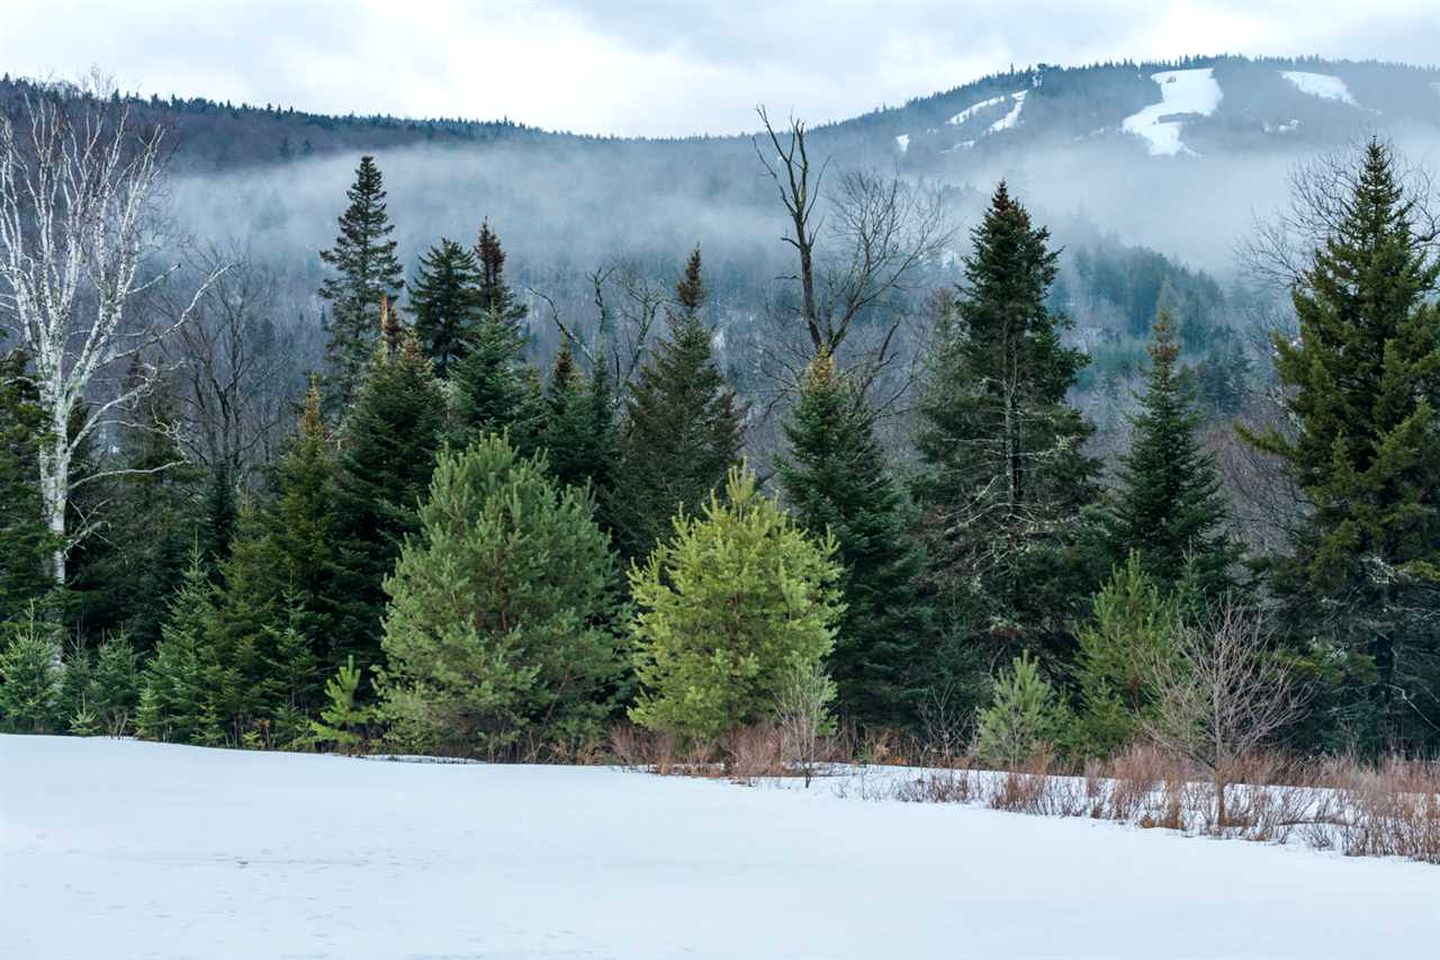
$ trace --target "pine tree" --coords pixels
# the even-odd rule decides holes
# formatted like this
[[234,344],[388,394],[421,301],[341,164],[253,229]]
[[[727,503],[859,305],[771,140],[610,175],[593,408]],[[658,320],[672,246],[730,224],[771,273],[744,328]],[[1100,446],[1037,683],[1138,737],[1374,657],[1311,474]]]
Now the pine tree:
[[394,229],[387,215],[382,175],[372,156],[362,156],[353,184],[347,191],[349,206],[339,219],[340,232],[333,247],[320,253],[321,259],[337,273],[323,281],[318,295],[331,303],[328,325],[326,410],[337,416],[349,407],[359,390],[379,333],[381,297],[394,301],[403,285],[403,269],[396,253],[397,241],[388,238]]
[[1162,580],[1141,563],[1139,554],[1131,553],[1093,600],[1092,619],[1079,629],[1075,676],[1081,706],[1072,731],[1071,747],[1080,759],[1106,758],[1132,740],[1153,706],[1155,694],[1150,680],[1170,657],[1177,633],[1182,628],[1180,602],[1172,580]]
[[983,761],[1004,768],[1011,768],[1050,755],[1069,721],[1053,688],[1041,675],[1038,662],[1026,651],[1011,661],[1009,669],[996,678],[994,702],[979,713],[976,746],[977,752]]
[[444,425],[445,397],[412,331],[397,333],[398,347],[381,346],[356,404],[344,424],[335,495],[335,571],[333,586],[338,612],[325,668],[333,669],[352,657],[365,666],[379,664],[381,624],[386,600],[382,583],[392,570],[404,539],[419,531],[419,505],[427,490]]
[[312,736],[315,743],[333,745],[343,751],[354,747],[362,741],[364,729],[373,721],[375,711],[373,707],[359,705],[357,698],[362,672],[350,657],[325,684],[327,704],[321,711],[320,720],[311,722]]
[[711,336],[700,316],[707,296],[702,280],[700,251],[696,247],[676,288],[677,308],[668,312],[669,336],[645,363],[627,404],[621,428],[615,492],[609,512],[616,526],[617,540],[624,556],[642,557],[670,530],[671,517],[681,511],[693,513],[701,509],[739,456],[743,431],[734,391],[728,387],[712,355]]
[[1341,692],[1323,705],[1344,735],[1372,748],[1417,749],[1436,741],[1440,708],[1426,692],[1440,687],[1440,647],[1433,625],[1440,568],[1440,437],[1435,413],[1440,403],[1440,310],[1434,301],[1440,264],[1416,228],[1416,198],[1399,182],[1390,149],[1374,140],[1366,148],[1329,234],[1314,252],[1291,294],[1299,326],[1297,338],[1275,337],[1276,369],[1295,431],[1249,436],[1261,449],[1277,456],[1310,503],[1292,555],[1275,562],[1271,583],[1289,602],[1289,621],[1297,636],[1318,637],[1342,653],[1373,664],[1373,677],[1363,701],[1354,704]]
[[390,739],[403,749],[502,755],[524,735],[532,746],[557,749],[596,734],[609,709],[604,699],[618,669],[615,638],[609,627],[617,603],[614,562],[606,537],[593,520],[593,501],[586,490],[557,485],[547,474],[544,458],[520,458],[503,437],[490,436],[464,450],[441,452],[421,515],[421,534],[407,541],[386,590],[391,595],[382,642],[388,660],[378,679],[384,717],[391,723]]
[[836,370],[832,359],[823,353],[811,362],[802,380],[796,407],[783,427],[790,449],[777,466],[787,501],[801,526],[817,535],[833,534],[838,547],[837,558],[843,569],[840,586],[847,605],[828,664],[838,690],[840,713],[863,724],[903,725],[914,721],[914,700],[927,625],[926,611],[915,585],[924,561],[909,535],[910,521],[901,489],[890,472],[886,456],[874,435],[875,416],[849,378]]
[[633,565],[628,575],[637,612],[631,626],[636,671],[644,690],[629,715],[639,724],[689,737],[713,737],[746,723],[773,718],[794,670],[809,671],[830,655],[843,606],[837,584],[840,573],[833,539],[818,540],[804,531],[772,499],[760,493],[754,475],[745,468],[730,469],[723,497],[713,493],[701,516],[682,514],[674,520],[673,535],[658,546],[643,566]]
[[442,238],[429,252],[421,257],[417,276],[409,291],[410,306],[416,335],[433,364],[436,376],[446,379],[456,363],[468,353],[476,334],[475,329],[484,313],[479,268],[474,254],[458,243]]
[[1202,419],[1195,406],[1192,384],[1177,365],[1179,351],[1168,316],[1162,312],[1156,320],[1149,352],[1152,363],[1145,392],[1140,396],[1140,413],[1131,418],[1134,434],[1130,449],[1121,459],[1119,485],[1112,498],[1111,536],[1115,557],[1124,558],[1134,552],[1144,569],[1160,583],[1177,583],[1190,565],[1204,595],[1218,598],[1231,584],[1226,570],[1238,554],[1222,533],[1225,510],[1213,458],[1195,438]]
[[915,488],[929,540],[930,574],[944,622],[943,656],[958,666],[939,665],[942,675],[973,671],[982,641],[1019,645],[1055,656],[1069,646],[1067,624],[1093,587],[1095,577],[1077,551],[1078,517],[1095,496],[1096,463],[1081,450],[1091,428],[1065,398],[1086,358],[1059,340],[1067,321],[1046,308],[1046,297],[1058,269],[1047,230],[1033,226],[1027,212],[1001,183],[982,222],[972,233],[974,248],[964,261],[965,282],[952,312],[944,319],[919,403],[922,472]]
[[45,568],[51,542],[43,517],[36,461],[43,428],[43,415],[34,386],[26,377],[27,359],[21,350],[0,355],[0,622],[22,615],[29,604],[46,593],[52,582]]
[[552,475],[562,483],[579,486],[589,484],[598,498],[607,499],[611,489],[615,458],[616,429],[614,421],[614,410],[604,364],[597,365],[595,376],[587,379],[576,364],[567,344],[557,355],[545,393],[544,419],[538,441],[545,450]]

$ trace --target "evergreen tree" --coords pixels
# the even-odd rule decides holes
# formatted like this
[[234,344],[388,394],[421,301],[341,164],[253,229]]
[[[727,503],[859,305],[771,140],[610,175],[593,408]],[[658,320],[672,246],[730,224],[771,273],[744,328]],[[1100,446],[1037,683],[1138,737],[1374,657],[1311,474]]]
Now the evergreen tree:
[[1027,651],[1011,661],[1009,669],[996,678],[994,702],[979,713],[976,748],[982,761],[1004,768],[1013,768],[1033,760],[1047,757],[1063,734],[1068,722],[1063,706],[1051,685],[1041,676],[1038,662]]
[[321,719],[311,723],[313,741],[320,744],[331,744],[343,750],[351,749],[362,741],[364,729],[374,718],[374,708],[356,703],[362,672],[350,657],[325,684],[327,704],[321,711]]
[[980,661],[984,640],[1062,656],[1070,642],[1067,625],[1093,587],[1095,577],[1077,545],[1081,512],[1094,499],[1096,463],[1081,451],[1091,427],[1064,399],[1086,357],[1061,343],[1060,333],[1068,321],[1046,309],[1046,295],[1056,275],[1056,256],[1045,229],[1037,227],[1001,183],[982,222],[972,233],[974,248],[964,261],[965,282],[953,310],[944,320],[919,403],[922,473],[915,487],[930,544],[930,576],[943,618],[941,676],[972,673]]
[[542,420],[541,392],[538,377],[525,358],[525,332],[515,322],[492,310],[484,315],[477,329],[474,346],[455,367],[451,379],[450,414],[450,438],[455,445],[462,447],[491,433],[505,433],[519,452],[534,453]]
[[[243,511],[231,553],[220,569],[224,586],[214,618],[214,647],[225,674],[220,685],[219,711],[237,742],[263,722],[272,726],[278,709],[293,699],[277,671],[289,672],[293,654],[282,653],[277,646],[297,635],[305,638],[314,664],[333,664],[344,640],[336,579],[339,530],[336,501],[337,454],[320,412],[318,392],[311,389],[296,432],[272,473],[273,500]],[[318,691],[318,678],[310,675],[312,690],[299,699],[310,701]]]
[[419,531],[418,507],[427,491],[444,424],[445,397],[412,331],[401,332],[397,349],[381,345],[356,404],[344,424],[335,495],[335,574],[333,584],[338,614],[326,664],[327,672],[352,657],[365,666],[379,664],[381,623],[386,600],[382,583],[392,570],[404,539]]
[[499,237],[490,227],[487,219],[482,225],[473,254],[480,267],[479,305],[482,312],[495,315],[514,326],[522,326],[528,314],[528,307],[519,301],[505,280],[504,273],[506,257]]
[[415,333],[434,366],[435,375],[443,379],[447,377],[455,364],[467,354],[476,335],[475,329],[484,313],[479,268],[474,254],[456,242],[444,238],[420,259],[418,275],[408,291]]
[[421,534],[407,541],[386,590],[391,595],[382,642],[388,661],[377,680],[392,741],[406,749],[495,755],[513,749],[522,736],[535,747],[557,748],[597,734],[609,707],[602,701],[618,669],[615,639],[609,627],[616,604],[614,559],[605,536],[593,520],[593,502],[587,490],[559,486],[547,475],[544,458],[520,458],[503,437],[490,436],[461,452],[441,452],[421,515]]
[[629,578],[637,611],[631,626],[636,671],[644,690],[629,715],[641,725],[690,737],[712,737],[746,723],[773,718],[794,670],[811,671],[831,652],[843,606],[837,584],[840,573],[833,539],[818,540],[805,532],[772,499],[760,494],[754,475],[744,468],[730,469],[723,498],[713,493],[701,516],[682,514],[675,519],[672,537],[658,545],[644,566],[632,566]]
[[187,569],[172,602],[155,653],[145,667],[136,723],[137,734],[146,739],[197,744],[218,744],[225,738],[216,704],[216,693],[223,676],[212,640],[215,628],[215,590],[197,556]]
[[1167,314],[1162,313],[1156,320],[1149,352],[1152,363],[1145,392],[1140,396],[1140,413],[1131,418],[1134,434],[1130,449],[1121,459],[1119,485],[1112,498],[1112,544],[1117,559],[1135,553],[1144,569],[1159,582],[1176,584],[1189,566],[1204,595],[1217,598],[1230,585],[1227,570],[1238,554],[1221,531],[1225,510],[1214,460],[1195,438],[1201,422],[1190,381],[1177,366],[1179,352]]
[[1154,704],[1155,696],[1150,679],[1171,655],[1177,631],[1182,628],[1178,592],[1161,585],[1177,582],[1161,579],[1141,563],[1139,555],[1132,552],[1093,601],[1091,621],[1079,629],[1075,676],[1081,707],[1072,731],[1071,748],[1082,759],[1107,757],[1131,741]]
[[920,681],[921,643],[927,628],[926,612],[915,585],[923,560],[909,534],[903,493],[890,472],[884,452],[874,436],[874,416],[860,392],[825,353],[811,362],[802,380],[796,407],[783,428],[791,449],[779,462],[779,475],[789,505],[802,526],[816,535],[834,535],[842,571],[840,586],[847,605],[829,661],[842,715],[863,724],[899,725],[914,721],[913,698]]
[[15,733],[45,733],[63,730],[67,719],[62,715],[61,704],[62,669],[59,643],[54,625],[43,620],[32,606],[23,617],[4,625],[0,638],[0,728]]
[[1373,665],[1372,681],[1359,699],[1340,691],[1322,704],[1339,734],[1369,748],[1417,749],[1440,738],[1440,706],[1428,692],[1440,688],[1440,642],[1433,626],[1440,575],[1440,435],[1435,414],[1440,401],[1440,310],[1434,302],[1440,263],[1416,228],[1416,198],[1399,182],[1390,149],[1374,140],[1366,148],[1328,236],[1314,252],[1291,294],[1299,325],[1298,337],[1274,339],[1276,369],[1295,430],[1249,437],[1263,450],[1278,456],[1313,508],[1305,514],[1293,554],[1274,563],[1272,585],[1289,603],[1289,622],[1299,637],[1317,637],[1341,653]]
[[544,418],[538,442],[545,450],[552,475],[562,483],[579,486],[589,483],[598,498],[607,498],[611,489],[615,458],[616,431],[613,405],[604,364],[597,365],[595,377],[587,379],[575,363],[568,344],[557,354],[545,395]]
[[676,288],[677,307],[668,313],[669,337],[644,364],[627,404],[621,429],[615,493],[609,512],[615,523],[618,542],[624,556],[644,556],[670,529],[671,517],[678,512],[693,513],[701,509],[739,456],[743,431],[734,391],[729,388],[712,355],[711,336],[700,315],[707,296],[702,280],[700,251],[696,247]]
[[124,635],[105,639],[98,649],[89,682],[87,698],[103,730],[111,736],[124,736],[134,721],[140,696],[141,676],[138,656],[134,647]]
[[[97,482],[104,508],[90,518],[99,530],[72,567],[72,585],[83,633],[92,644],[113,633],[123,632],[146,651],[156,644],[171,595],[203,531],[203,471],[187,461],[177,442],[179,415],[173,387],[162,381],[140,396],[123,413],[126,422],[115,430],[112,456],[103,467],[125,471]],[[132,385],[142,375],[137,363],[130,373]]]
[[43,517],[36,462],[44,419],[33,384],[26,377],[27,360],[22,351],[0,355],[0,622],[22,615],[29,605],[48,591],[51,581],[45,570],[51,539]]
[[322,260],[336,271],[322,283],[318,294],[330,303],[326,357],[328,366],[326,410],[337,416],[349,407],[359,390],[379,333],[381,299],[395,300],[403,284],[403,269],[396,253],[397,241],[388,238],[394,229],[387,215],[382,175],[372,156],[362,156],[352,185],[347,191],[349,206],[339,219],[340,232],[333,247],[320,253]]

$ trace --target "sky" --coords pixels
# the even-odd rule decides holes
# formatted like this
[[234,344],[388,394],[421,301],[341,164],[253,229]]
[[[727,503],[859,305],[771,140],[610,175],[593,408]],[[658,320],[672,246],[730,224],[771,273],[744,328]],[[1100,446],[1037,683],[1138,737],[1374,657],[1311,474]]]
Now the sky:
[[1440,60],[1440,0],[881,0],[507,0],[0,0],[0,73],[54,79],[74,78],[97,68],[128,91],[287,106],[316,112],[510,119],[550,129],[603,134],[662,136],[750,131],[758,103],[817,122],[840,119],[958,86],[991,72],[1041,63],[1075,65],[1106,59],[1166,59],[1191,54],[1303,55],[1433,64]]

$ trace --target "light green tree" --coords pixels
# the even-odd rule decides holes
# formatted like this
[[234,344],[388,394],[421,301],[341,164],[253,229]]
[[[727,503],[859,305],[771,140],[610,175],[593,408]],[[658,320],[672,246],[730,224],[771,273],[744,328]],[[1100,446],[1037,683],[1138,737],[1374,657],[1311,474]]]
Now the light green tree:
[[731,468],[723,497],[713,496],[700,517],[681,515],[674,520],[673,535],[653,552],[644,566],[632,566],[629,576],[637,611],[632,622],[636,669],[644,690],[629,715],[641,725],[695,737],[710,737],[745,723],[773,717],[792,671],[820,663],[833,648],[838,620],[844,609],[837,583],[840,573],[834,540],[808,536],[771,498],[759,493],[755,476],[747,468]]

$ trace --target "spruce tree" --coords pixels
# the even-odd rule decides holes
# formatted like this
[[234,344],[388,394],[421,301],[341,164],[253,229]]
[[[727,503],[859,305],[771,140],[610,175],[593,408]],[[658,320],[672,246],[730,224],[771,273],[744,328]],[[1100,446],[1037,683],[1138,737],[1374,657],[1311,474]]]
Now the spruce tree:
[[330,646],[326,670],[337,668],[353,657],[363,668],[380,663],[380,633],[385,604],[384,581],[392,570],[404,539],[419,531],[418,510],[429,484],[444,425],[445,397],[412,330],[396,334],[399,345],[381,344],[355,406],[344,423],[335,494],[335,575],[333,585],[338,605],[335,642]]
[[754,474],[741,466],[729,470],[723,497],[713,492],[701,515],[680,514],[668,536],[642,565],[632,565],[628,578],[637,610],[631,626],[636,672],[644,690],[629,714],[638,724],[688,737],[713,737],[744,724],[774,718],[796,673],[812,673],[831,652],[843,604],[837,584],[840,573],[834,539],[810,536],[771,498],[760,493]]
[[1416,227],[1416,197],[1399,181],[1390,148],[1374,140],[1364,150],[1330,231],[1292,289],[1299,336],[1274,338],[1275,366],[1295,430],[1248,435],[1261,449],[1277,456],[1309,502],[1291,555],[1274,562],[1271,584],[1288,602],[1289,622],[1298,637],[1316,637],[1336,650],[1373,667],[1372,679],[1360,698],[1340,690],[1321,702],[1338,734],[1367,748],[1420,749],[1439,740],[1440,706],[1426,692],[1440,687],[1440,642],[1433,627],[1440,576],[1440,428],[1440,311],[1435,302],[1440,263]]
[[387,215],[382,175],[372,156],[361,157],[353,185],[347,191],[349,206],[339,219],[340,230],[333,247],[320,253],[322,260],[336,272],[322,283],[318,294],[330,303],[326,357],[329,372],[326,381],[326,411],[336,418],[350,406],[359,390],[378,337],[382,297],[394,302],[403,285],[403,268],[396,254],[397,241],[388,238],[394,229]]
[[491,229],[487,219],[482,225],[473,254],[480,267],[479,290],[479,305],[482,312],[495,315],[515,326],[522,326],[528,314],[528,307],[517,300],[504,275],[506,257],[499,236]]
[[694,514],[703,507],[739,456],[743,428],[734,392],[727,384],[712,355],[711,335],[701,316],[707,294],[702,280],[700,251],[696,247],[676,288],[676,307],[668,312],[669,335],[644,365],[629,398],[622,421],[615,491],[609,513],[616,526],[617,540],[624,556],[644,556],[670,529],[672,516],[682,511]]
[[[220,568],[223,589],[217,602],[213,642],[224,671],[219,707],[233,737],[240,739],[260,722],[271,723],[282,701],[271,693],[282,688],[277,672],[291,656],[277,651],[280,643],[296,635],[304,637],[315,664],[328,665],[344,658],[338,651],[344,642],[340,592],[335,585],[340,525],[336,502],[337,454],[321,413],[318,393],[312,387],[295,433],[272,472],[273,499],[245,508],[230,555]],[[314,701],[320,679],[312,674],[306,699]]]
[[1129,451],[1122,457],[1118,488],[1111,497],[1111,540],[1117,561],[1135,553],[1144,569],[1159,582],[1173,584],[1189,571],[1205,596],[1217,597],[1231,585],[1226,569],[1238,556],[1221,529],[1225,510],[1213,457],[1196,440],[1202,418],[1195,405],[1192,382],[1178,366],[1179,349],[1167,314],[1161,313],[1155,322],[1149,352],[1152,361],[1146,388],[1140,399],[1140,412],[1131,418],[1134,434]]
[[595,377],[586,378],[575,362],[569,347],[565,344],[557,355],[544,398],[544,418],[538,441],[545,450],[552,475],[563,483],[573,485],[590,485],[598,498],[607,499],[611,490],[615,456],[616,431],[613,406],[604,365],[597,365]]
[[0,622],[21,615],[32,602],[46,593],[52,582],[44,570],[51,540],[43,516],[36,461],[43,429],[43,415],[34,386],[26,376],[27,359],[21,350],[0,355]]
[[526,361],[526,335],[522,327],[496,310],[490,310],[481,319],[472,348],[454,368],[451,382],[448,436],[455,445],[464,446],[491,433],[507,433],[518,450],[528,454],[535,450],[543,416],[540,383],[535,370]]
[[207,745],[222,743],[226,735],[217,702],[225,679],[214,642],[216,613],[214,588],[198,555],[187,568],[171,602],[154,655],[145,666],[135,726],[139,735],[145,739]]
[[919,402],[921,473],[915,488],[929,542],[930,576],[944,620],[944,657],[956,666],[939,665],[942,673],[972,674],[986,644],[1019,645],[1051,657],[1063,654],[1070,643],[1067,625],[1098,579],[1077,547],[1080,515],[1095,496],[1096,462],[1081,449],[1092,428],[1065,399],[1086,356],[1062,344],[1060,334],[1069,321],[1046,308],[1047,294],[1056,276],[1057,251],[1050,248],[1048,231],[1033,225],[1028,214],[1001,182],[982,221],[972,232],[973,250],[964,260],[964,281],[954,308],[942,322]]
[[915,586],[923,560],[910,535],[905,499],[874,433],[875,417],[859,390],[826,353],[814,358],[802,379],[796,406],[783,428],[790,448],[777,464],[786,499],[800,524],[816,535],[832,534],[838,546],[837,558],[843,570],[840,585],[846,604],[828,666],[838,688],[838,705],[842,716],[862,724],[904,725],[913,722],[927,612]]
[[61,645],[56,626],[42,618],[32,604],[23,616],[0,626],[0,729],[17,733],[45,733],[63,731],[69,719],[61,709],[63,670],[61,663]]
[[428,497],[421,508],[421,533],[407,541],[386,590],[390,595],[382,643],[388,660],[377,681],[392,741],[403,749],[502,755],[524,737],[532,747],[559,749],[596,734],[610,709],[604,698],[617,673],[616,641],[609,625],[616,609],[616,571],[607,538],[594,522],[592,498],[586,490],[558,485],[547,473],[543,457],[520,458],[503,437],[489,436],[460,451],[445,451],[439,456]]
[[476,335],[476,328],[484,312],[479,268],[474,254],[459,243],[443,238],[421,258],[416,279],[409,289],[409,298],[415,333],[434,367],[435,375],[443,379],[448,377],[455,364],[468,353]]

